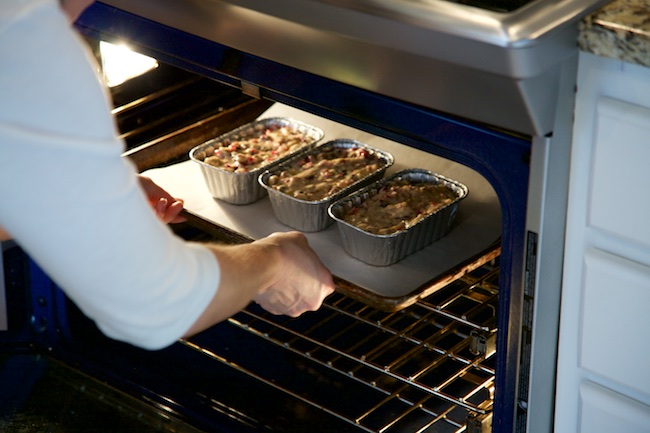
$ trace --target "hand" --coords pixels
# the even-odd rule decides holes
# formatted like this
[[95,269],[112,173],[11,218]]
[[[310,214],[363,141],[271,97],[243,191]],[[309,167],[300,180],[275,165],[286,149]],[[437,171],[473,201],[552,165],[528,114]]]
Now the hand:
[[151,205],[159,219],[166,223],[177,223],[185,221],[185,219],[179,215],[183,208],[183,201],[173,197],[162,188],[153,182],[150,178],[140,175],[139,176],[140,183]]
[[[166,223],[178,223],[186,220],[179,215],[183,208],[183,201],[173,197],[163,189],[153,182],[150,178],[138,174],[138,176],[141,186],[147,196],[150,203],[159,219]],[[13,237],[0,226],[0,241],[10,240]]]
[[228,245],[206,244],[214,253],[221,269],[221,275],[218,290],[204,311],[186,333],[185,337],[193,335],[237,313],[253,300],[273,314],[286,314],[294,318],[307,311],[319,309],[324,299],[334,291],[334,287],[332,275],[309,246],[305,236],[297,231],[288,233],[276,233],[255,242],[237,245]]
[[306,238],[302,233],[296,232],[276,233],[256,242],[261,243],[272,243],[279,247],[281,253],[277,276],[270,286],[258,292],[253,299],[266,310],[274,314],[281,314],[296,317],[307,311],[314,311],[320,308],[324,299],[334,291],[334,285],[332,277],[329,271],[322,263],[316,254],[310,247]]
[[0,228],[0,241],[4,241],[7,240],[12,239],[11,235],[7,232],[1,227]]

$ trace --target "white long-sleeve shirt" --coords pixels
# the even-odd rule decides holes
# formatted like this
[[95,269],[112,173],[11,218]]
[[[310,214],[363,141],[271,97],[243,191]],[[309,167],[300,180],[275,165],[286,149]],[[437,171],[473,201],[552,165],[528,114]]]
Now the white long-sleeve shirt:
[[101,82],[90,54],[61,11],[56,0],[3,0],[0,6],[0,224],[67,294],[108,336],[150,349],[164,348],[183,335],[200,315],[214,295],[220,279],[220,270],[213,254],[201,245],[188,243],[174,236],[170,229],[157,219],[139,186],[134,166],[121,156],[125,145],[118,139],[106,89]]

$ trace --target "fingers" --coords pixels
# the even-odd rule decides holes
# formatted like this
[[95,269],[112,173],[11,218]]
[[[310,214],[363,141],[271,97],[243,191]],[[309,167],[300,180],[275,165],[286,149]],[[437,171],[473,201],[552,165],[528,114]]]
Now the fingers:
[[323,284],[313,290],[307,289],[299,289],[295,294],[291,293],[285,293],[285,290],[278,290],[265,299],[260,304],[263,308],[272,313],[278,315],[286,315],[292,317],[297,317],[308,311],[317,311],[322,305],[324,301],[335,289],[326,284]]
[[320,308],[325,298],[335,291],[333,278],[329,270],[323,265],[318,256],[311,248],[305,235],[299,232],[273,233],[268,238],[278,243],[283,253],[281,270],[278,279],[268,288],[256,296],[255,300],[266,310],[274,314],[281,314],[296,317],[308,311],[314,311]]
[[166,218],[167,222],[174,223],[178,223],[182,222],[187,219],[179,215],[184,208],[184,204],[183,200],[177,199],[167,208]]
[[179,216],[179,215],[183,208],[183,200],[174,198],[170,194],[147,177],[142,175],[137,175],[141,186],[148,198],[157,216],[165,223],[175,223],[185,221],[185,218]]
[[3,241],[11,239],[12,237],[10,234],[1,227],[0,228],[0,241]]
[[255,300],[262,308],[271,313],[277,315],[286,315],[295,318],[309,311],[317,311],[322,305],[326,297],[331,294],[334,290],[327,289],[318,291],[315,297],[304,296],[302,292],[297,292],[295,297],[288,297],[284,290],[271,290],[264,295],[256,297]]
[[176,223],[184,221],[186,219],[178,215],[183,210],[184,204],[182,200],[174,200],[171,204],[167,198],[159,198],[157,202],[153,206],[155,212],[159,219],[166,223]]
[[168,199],[164,198],[159,198],[157,202],[154,205],[154,209],[156,213],[159,218],[164,220],[165,214],[168,206]]

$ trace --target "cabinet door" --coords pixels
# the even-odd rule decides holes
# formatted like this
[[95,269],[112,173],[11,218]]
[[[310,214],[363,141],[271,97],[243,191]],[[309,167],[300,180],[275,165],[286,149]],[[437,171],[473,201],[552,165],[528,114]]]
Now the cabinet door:
[[580,387],[580,433],[648,433],[650,429],[650,407],[633,400],[590,382],[583,382]]
[[575,119],[573,135],[561,302],[560,334],[559,338],[554,429],[558,432],[608,433],[613,432],[650,432],[650,345],[647,338],[650,327],[650,116],[650,69],[585,53],[580,53]]
[[613,234],[631,242],[639,242],[650,248],[650,109],[618,100],[607,98],[598,99],[592,183],[589,216],[589,224],[593,227]]
[[600,376],[641,393],[646,393],[650,388],[650,346],[644,337],[647,330],[650,300],[650,267],[595,249],[590,249],[585,255],[585,265],[583,289],[583,313],[582,311],[579,366]]

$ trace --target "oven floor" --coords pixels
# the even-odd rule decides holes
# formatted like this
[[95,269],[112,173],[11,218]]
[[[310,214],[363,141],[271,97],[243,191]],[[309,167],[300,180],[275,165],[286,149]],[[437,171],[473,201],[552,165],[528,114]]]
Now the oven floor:
[[93,379],[66,365],[42,355],[24,354],[1,357],[0,362],[2,369],[0,419],[0,431],[7,433],[57,433],[122,432],[126,433],[181,432],[193,433],[199,431],[191,426],[158,411],[152,406],[144,403],[99,381]]
[[[150,352],[104,338],[90,326],[82,325],[84,331],[76,334],[77,339],[54,349],[54,355],[24,354],[0,355],[0,433],[66,433],[235,432],[239,433],[266,432],[303,433],[319,425],[318,432],[340,433],[359,430],[349,424],[266,383],[260,383],[260,379],[238,371],[231,365],[223,364],[181,344],[160,351]],[[279,367],[266,371],[281,381],[291,380],[317,384],[320,391],[331,379],[312,369],[290,374],[295,365],[284,364],[277,356],[282,352],[271,345],[260,348],[255,338],[246,338],[246,333],[222,332],[230,326],[217,326],[201,337],[208,340],[219,341],[226,351],[238,352],[240,357],[254,359],[257,371],[276,362]]]

